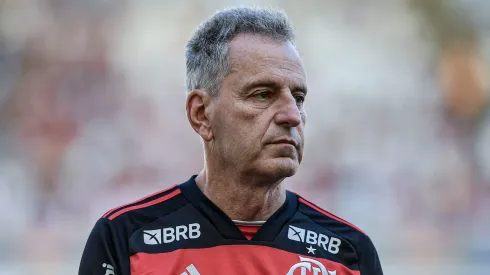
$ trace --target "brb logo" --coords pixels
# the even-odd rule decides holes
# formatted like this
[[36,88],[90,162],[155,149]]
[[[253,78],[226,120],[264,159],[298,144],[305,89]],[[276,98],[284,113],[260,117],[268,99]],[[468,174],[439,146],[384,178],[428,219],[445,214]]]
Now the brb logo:
[[143,230],[144,238],[144,243],[150,245],[156,245],[164,243],[171,243],[175,241],[179,241],[185,239],[195,239],[199,238],[201,234],[200,229],[200,223],[193,223],[188,225],[180,225],[175,227],[169,227],[161,229],[151,230]]
[[288,239],[295,241],[309,244],[313,245],[317,245],[327,251],[333,254],[337,254],[339,251],[339,247],[341,243],[340,239],[333,237],[328,237],[322,234],[319,234],[313,231],[307,230],[297,227],[290,225],[288,231]]
[[[336,271],[328,271],[324,265],[320,262],[309,258],[303,257],[300,256],[300,263],[297,263],[292,266],[286,275],[294,275],[296,270],[300,271],[301,275],[311,274],[316,275],[336,275]],[[309,273],[306,272],[308,271]]]

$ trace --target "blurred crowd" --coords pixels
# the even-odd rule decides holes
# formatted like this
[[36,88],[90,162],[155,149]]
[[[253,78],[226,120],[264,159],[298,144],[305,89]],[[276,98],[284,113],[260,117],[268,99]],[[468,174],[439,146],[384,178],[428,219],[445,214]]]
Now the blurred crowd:
[[250,1],[198,0],[167,1],[145,0],[0,0],[0,210],[0,275],[35,274],[75,274],[84,243],[94,222],[108,209],[186,180],[201,169],[203,162],[200,140],[188,125],[185,114],[185,83],[184,45],[195,27],[218,9],[233,5],[258,4],[281,8],[287,12],[296,30],[298,48],[304,59],[308,76],[309,94],[305,104],[308,112],[305,158],[299,173],[287,181],[287,187],[366,230],[377,246],[387,274],[490,274],[490,111],[488,107],[490,92],[490,0],[309,0],[300,2],[291,0]]

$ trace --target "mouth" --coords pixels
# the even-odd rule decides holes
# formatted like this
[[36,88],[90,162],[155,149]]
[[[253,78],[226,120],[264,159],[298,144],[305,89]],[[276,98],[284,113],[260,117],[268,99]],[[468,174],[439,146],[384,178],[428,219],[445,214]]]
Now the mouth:
[[276,140],[272,142],[269,143],[272,144],[276,144],[291,145],[295,147],[296,148],[298,148],[298,143],[293,140],[289,139],[279,139],[281,140]]

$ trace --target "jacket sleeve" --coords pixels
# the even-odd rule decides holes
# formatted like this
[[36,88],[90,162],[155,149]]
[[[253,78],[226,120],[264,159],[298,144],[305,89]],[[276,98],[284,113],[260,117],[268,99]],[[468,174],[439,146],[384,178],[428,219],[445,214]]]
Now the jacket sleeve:
[[376,249],[370,238],[368,236],[364,236],[359,247],[359,252],[358,250],[360,261],[360,271],[361,275],[383,275],[383,273],[379,257]]
[[117,229],[112,225],[110,221],[104,218],[102,218],[97,221],[90,234],[87,241],[82,255],[78,273],[80,275],[129,275],[129,255],[124,255],[124,251],[128,251],[124,248],[125,244],[125,240],[117,237]]

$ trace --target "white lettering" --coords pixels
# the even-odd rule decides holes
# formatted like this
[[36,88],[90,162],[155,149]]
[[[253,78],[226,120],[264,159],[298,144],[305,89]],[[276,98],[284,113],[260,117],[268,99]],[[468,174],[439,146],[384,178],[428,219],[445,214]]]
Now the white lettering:
[[182,239],[188,239],[186,235],[187,230],[187,226],[183,225],[181,225],[176,227],[176,240],[178,241]]
[[329,242],[329,238],[326,236],[322,234],[319,234],[318,242],[318,246],[321,247],[323,247],[324,250],[327,250],[327,245]]
[[199,238],[201,234],[200,229],[200,224],[198,223],[194,223],[189,225],[189,238],[191,239],[195,239]]
[[163,242],[166,243],[170,243],[174,241],[175,239],[175,233],[174,235],[175,229],[170,227],[168,228],[164,228],[163,231]]
[[330,240],[328,248],[328,251],[333,254],[337,254],[339,251],[339,247],[341,243],[340,239],[333,237],[331,237]]
[[306,243],[311,244],[317,244],[317,243],[316,239],[317,241],[318,234],[316,232],[312,231],[307,231]]
[[201,236],[200,227],[200,223],[194,223],[187,225],[181,225],[174,227],[169,227],[161,229],[151,230],[143,230],[143,240],[145,244],[150,245],[156,245],[164,243],[171,243],[175,241],[178,241],[190,239],[196,239]]
[[335,254],[339,253],[340,249],[341,241],[339,238],[333,237],[329,237],[323,234],[315,232],[316,231],[307,230],[297,227],[290,225],[288,230],[288,234],[287,236],[290,240],[298,242],[305,243],[313,245],[317,245],[318,247],[322,248],[330,253]]

